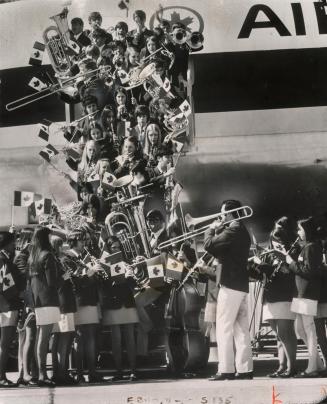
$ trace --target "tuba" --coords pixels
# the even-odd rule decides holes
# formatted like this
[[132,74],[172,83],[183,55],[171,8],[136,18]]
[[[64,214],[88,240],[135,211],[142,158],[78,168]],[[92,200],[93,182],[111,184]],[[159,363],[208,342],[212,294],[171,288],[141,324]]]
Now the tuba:
[[56,22],[56,26],[51,26],[46,29],[43,33],[43,37],[45,44],[52,66],[57,74],[60,76],[67,75],[68,72],[72,65],[70,58],[66,51],[69,46],[70,42],[70,36],[67,18],[68,10],[67,8],[64,8],[62,12],[58,14],[51,17],[50,18]]
[[124,212],[113,211],[107,215],[105,221],[105,225],[108,231],[111,236],[115,236],[119,239],[124,251],[125,257],[128,259],[134,259],[140,254],[138,246],[135,239],[136,236],[133,230],[133,226],[128,217]]

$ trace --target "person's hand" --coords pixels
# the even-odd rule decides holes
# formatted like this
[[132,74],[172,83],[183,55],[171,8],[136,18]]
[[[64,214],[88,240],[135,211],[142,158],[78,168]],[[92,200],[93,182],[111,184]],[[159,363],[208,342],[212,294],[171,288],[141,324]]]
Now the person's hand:
[[175,167],[172,167],[168,169],[164,175],[166,177],[167,177],[174,174],[175,172]]
[[62,277],[64,281],[65,280],[66,282],[66,280],[71,279],[71,277],[69,273],[70,272],[65,272]]
[[258,256],[254,256],[253,258],[253,262],[258,265],[259,265],[263,262],[262,261]]
[[180,251],[177,256],[177,259],[181,261],[183,260],[183,262],[186,258],[185,253],[182,251]]
[[286,263],[289,265],[293,263],[294,262],[293,258],[289,255],[287,253],[286,258]]
[[215,221],[211,223],[210,228],[214,230],[216,230],[222,227],[223,227],[224,223],[223,221],[215,220]]

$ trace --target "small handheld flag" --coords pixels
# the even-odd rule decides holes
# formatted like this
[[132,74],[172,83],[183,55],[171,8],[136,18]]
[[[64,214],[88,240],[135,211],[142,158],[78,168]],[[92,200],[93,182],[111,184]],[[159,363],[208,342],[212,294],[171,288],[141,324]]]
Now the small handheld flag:
[[14,206],[20,206],[25,207],[29,206],[33,203],[34,199],[34,192],[22,191],[14,191]]
[[181,280],[184,266],[184,264],[171,255],[169,253],[166,266],[166,276],[176,280]]
[[191,107],[187,100],[184,100],[182,104],[180,104],[179,108],[183,114],[187,117],[190,115],[191,115],[192,111],[191,112]]
[[59,154],[58,150],[54,149],[56,148],[50,144],[48,144],[44,149],[39,152],[39,155],[45,160],[49,163],[50,163],[51,157],[52,159],[55,155]]
[[41,91],[47,88],[48,88],[47,84],[46,84],[36,77],[33,77],[28,84],[29,86],[38,91]]
[[29,62],[30,65],[39,66],[42,64],[43,55],[45,50],[45,45],[41,43],[36,41],[33,46],[33,49],[30,57]]

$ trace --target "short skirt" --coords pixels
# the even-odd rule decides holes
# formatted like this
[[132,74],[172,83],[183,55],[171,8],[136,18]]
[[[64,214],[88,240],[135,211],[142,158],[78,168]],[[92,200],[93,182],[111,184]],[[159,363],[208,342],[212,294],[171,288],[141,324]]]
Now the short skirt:
[[109,309],[105,310],[103,310],[102,315],[102,324],[105,325],[116,325],[129,324],[138,323],[139,319],[137,311],[135,307],[130,308],[122,307],[123,308],[113,310]]
[[55,307],[51,306],[53,307],[45,307],[35,308],[36,324],[37,326],[42,325],[48,325],[57,323],[60,319],[60,312],[59,307]]
[[307,315],[316,316],[317,314],[317,308],[318,304],[317,300],[313,300],[304,298],[293,298],[292,304],[291,305],[291,309],[294,313]]
[[53,329],[53,333],[60,332],[60,333],[71,332],[75,331],[75,326],[74,313],[64,313],[66,314],[61,314],[61,317],[59,322],[55,324]]
[[207,302],[205,308],[204,317],[204,321],[206,322],[215,323],[216,321],[216,312],[217,302]]
[[97,324],[99,323],[99,319],[98,306],[79,306],[76,313],[74,313],[74,317],[75,325]]
[[13,311],[4,312],[0,313],[0,327],[14,326],[15,327],[17,325],[18,321],[18,310],[11,310]]
[[315,317],[320,318],[327,318],[327,303],[318,303],[317,312],[317,316]]
[[263,307],[262,318],[264,322],[268,320],[295,320],[296,315],[295,313],[291,311],[291,306],[292,302],[286,301],[282,301],[284,302],[276,302],[270,303],[268,302],[264,303]]

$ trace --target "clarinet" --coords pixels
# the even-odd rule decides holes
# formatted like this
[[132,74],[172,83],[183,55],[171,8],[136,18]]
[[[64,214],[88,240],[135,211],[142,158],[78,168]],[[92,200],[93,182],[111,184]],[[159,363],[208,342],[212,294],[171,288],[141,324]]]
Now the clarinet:
[[[271,283],[275,277],[279,272],[284,262],[283,260],[280,260],[278,264],[272,273],[267,282],[267,283]],[[295,241],[292,244],[288,250],[286,251],[285,256],[289,254],[293,249],[298,242],[299,241],[299,237],[297,237]]]
[[62,267],[64,270],[66,274],[67,272],[69,276],[69,280],[72,286],[73,293],[76,294],[76,286],[73,280],[74,272],[70,267],[65,265],[55,254],[54,256],[56,261],[58,265]]

